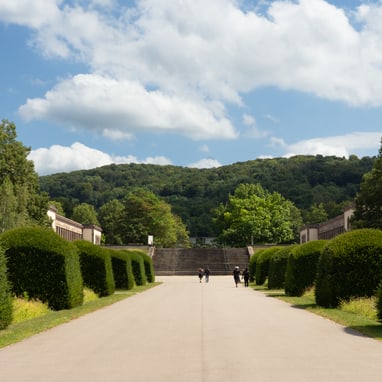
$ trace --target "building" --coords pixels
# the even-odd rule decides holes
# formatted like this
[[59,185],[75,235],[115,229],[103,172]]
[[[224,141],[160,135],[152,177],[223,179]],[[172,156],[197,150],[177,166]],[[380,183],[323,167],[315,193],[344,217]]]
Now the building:
[[60,236],[65,239],[69,241],[81,240],[85,240],[97,245],[101,245],[101,239],[102,229],[95,225],[84,225],[82,224],[67,218],[57,213],[57,209],[53,206],[50,206],[47,213],[52,222],[52,227],[55,232]]
[[336,217],[325,222],[311,225],[306,225],[300,232],[300,244],[311,241],[316,240],[327,240],[331,239],[340,234],[351,230],[351,218],[354,212],[354,208],[355,207],[351,206],[344,210],[343,214]]

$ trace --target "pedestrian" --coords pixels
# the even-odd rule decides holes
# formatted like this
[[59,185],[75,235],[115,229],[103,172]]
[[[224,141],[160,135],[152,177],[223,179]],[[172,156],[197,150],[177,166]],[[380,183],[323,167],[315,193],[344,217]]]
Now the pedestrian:
[[202,268],[199,268],[198,271],[198,276],[201,284],[203,276],[204,272]]
[[233,275],[236,287],[237,289],[238,283],[240,283],[240,271],[238,266],[237,265],[233,271]]
[[204,269],[205,281],[207,283],[209,282],[210,270],[208,266],[207,266],[205,270]]
[[249,286],[249,272],[248,268],[245,268],[245,269],[242,274],[244,281],[244,286],[247,287]]

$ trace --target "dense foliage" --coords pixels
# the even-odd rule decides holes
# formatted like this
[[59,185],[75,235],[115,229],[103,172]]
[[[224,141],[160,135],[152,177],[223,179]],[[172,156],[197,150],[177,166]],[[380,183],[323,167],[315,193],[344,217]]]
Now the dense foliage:
[[12,302],[11,298],[10,289],[7,276],[7,271],[5,253],[4,249],[0,245],[0,330],[6,328],[12,321]]
[[265,190],[258,184],[242,184],[238,186],[233,195],[229,195],[229,201],[224,205],[220,205],[216,212],[217,217],[215,221],[219,227],[220,234],[217,239],[219,243],[231,246],[244,247],[250,243],[284,243],[293,240],[294,236],[292,215],[291,211],[293,207],[292,203],[284,199],[280,194],[273,192],[272,194]]
[[270,260],[269,266],[268,285],[268,289],[280,289],[284,288],[285,284],[286,271],[288,262],[288,259],[290,255],[292,250],[296,245],[291,245],[283,247],[273,254]]
[[91,289],[101,297],[114,294],[115,288],[111,258],[109,251],[88,241],[81,240],[74,242],[79,254],[81,269],[84,285]]
[[46,193],[40,193],[37,173],[35,172],[33,162],[27,159],[31,149],[24,146],[21,142],[17,141],[16,127],[13,123],[3,119],[0,123],[0,192],[1,196],[0,201],[0,233],[8,229],[34,224],[43,225],[47,225],[48,221],[46,213],[48,205],[48,197]]
[[342,234],[330,240],[324,247],[318,262],[317,271],[316,286],[315,291],[317,304],[326,307],[337,307],[341,300],[347,300],[353,297],[369,297],[375,294],[377,288],[382,278],[382,231],[374,229],[361,229]]
[[267,279],[269,272],[270,258],[282,247],[270,247],[261,252],[257,257],[255,279],[256,285],[263,285]]
[[129,252],[131,259],[132,266],[132,270],[134,277],[135,283],[137,286],[144,285],[147,283],[147,277],[146,275],[144,261],[140,251],[129,251]]
[[365,174],[362,180],[359,193],[357,194],[356,201],[356,206],[352,223],[356,228],[375,228],[382,229],[382,173],[382,138],[378,156],[371,171]]
[[78,254],[73,244],[58,236],[53,230],[45,228],[31,228],[25,227],[6,231],[1,235],[0,240],[6,251],[8,275],[12,293],[18,296],[23,296],[25,292],[31,297],[48,303],[49,307],[55,310],[69,309],[82,304],[83,300],[83,283]]
[[121,250],[109,249],[110,252],[115,283],[115,287],[118,289],[122,289],[129,290],[133,288],[135,283],[134,276],[132,269],[132,264],[131,257],[128,250]]
[[302,296],[307,289],[313,286],[316,276],[317,264],[323,248],[327,241],[323,240],[317,240],[309,242],[294,247],[289,256],[286,270],[285,283],[285,293],[290,296]]
[[[49,193],[50,198],[62,202],[66,217],[71,217],[75,206],[84,202],[93,205],[97,211],[108,202],[115,200],[122,202],[131,187],[142,187],[150,191],[171,205],[173,213],[181,218],[191,236],[216,237],[219,233],[217,227],[212,224],[213,211],[222,203],[226,203],[230,194],[241,184],[259,184],[271,193],[277,192],[300,209],[304,220],[312,205],[323,206],[329,218],[336,216],[341,213],[342,204],[353,200],[359,188],[363,175],[373,168],[374,158],[366,157],[359,159],[353,155],[350,159],[318,156],[297,156],[290,158],[260,159],[209,169],[197,169],[181,167],[139,164],[111,165],[94,169],[49,175],[40,178],[41,189]],[[114,236],[118,236],[113,226],[110,231]]]

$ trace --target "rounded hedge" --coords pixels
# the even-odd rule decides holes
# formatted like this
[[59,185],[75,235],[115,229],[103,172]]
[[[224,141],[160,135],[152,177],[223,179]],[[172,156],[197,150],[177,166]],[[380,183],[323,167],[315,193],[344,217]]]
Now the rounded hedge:
[[353,297],[369,297],[375,294],[378,286],[382,278],[382,231],[375,229],[361,229],[342,234],[330,240],[323,250],[318,262],[317,271],[316,287],[315,291],[317,304],[325,307],[337,307],[341,300],[347,300]]
[[142,252],[140,254],[144,262],[145,273],[147,280],[147,282],[151,283],[155,282],[155,275],[153,263],[152,258],[148,255]]
[[268,286],[269,289],[280,289],[284,288],[285,284],[285,276],[287,267],[288,259],[292,250],[296,245],[292,245],[281,248],[271,256],[269,265]]
[[256,285],[263,285],[265,282],[269,274],[269,269],[270,259],[274,253],[278,251],[281,247],[272,247],[266,249],[257,256],[256,267],[256,272],[255,277]]
[[145,285],[147,283],[147,279],[145,271],[144,261],[141,255],[140,251],[131,250],[129,253],[131,257],[133,274],[134,276],[135,284],[139,286],[141,285]]
[[54,310],[69,309],[82,304],[83,300],[83,285],[78,254],[74,245],[60,237],[52,230],[39,227],[24,227],[7,231],[1,235],[0,241],[4,248],[7,260],[8,276],[12,292],[17,296],[22,296],[26,291],[31,298],[35,298],[47,303],[50,308]]
[[316,240],[295,246],[292,250],[288,260],[286,272],[285,287],[285,293],[289,296],[302,296],[306,290],[313,286],[316,278],[317,266],[318,261],[324,247],[328,241],[324,240]]
[[115,283],[115,288],[119,289],[131,290],[134,286],[134,277],[132,269],[131,257],[128,250],[121,250],[109,249],[111,257],[113,271]]
[[7,271],[5,253],[4,249],[0,246],[0,330],[5,329],[12,321],[12,302],[9,285],[7,277]]
[[262,249],[255,251],[252,255],[249,260],[249,275],[250,273],[249,279],[252,283],[253,282],[255,281],[256,269],[257,260],[258,256],[266,249]]
[[81,269],[84,285],[91,289],[101,297],[112,295],[115,290],[115,285],[111,257],[109,251],[99,246],[84,240],[74,241],[74,243],[79,253]]

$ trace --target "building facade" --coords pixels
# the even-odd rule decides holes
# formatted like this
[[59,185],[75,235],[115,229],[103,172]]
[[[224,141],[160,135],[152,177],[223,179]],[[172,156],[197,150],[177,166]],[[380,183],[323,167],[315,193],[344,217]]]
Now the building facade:
[[69,241],[81,240],[85,240],[97,245],[101,245],[101,239],[102,229],[95,225],[84,225],[82,224],[67,218],[57,213],[57,209],[53,206],[50,206],[47,213],[49,218],[52,222],[52,227],[55,232],[60,236],[65,239]]

